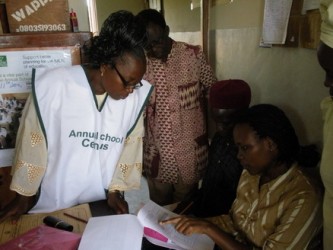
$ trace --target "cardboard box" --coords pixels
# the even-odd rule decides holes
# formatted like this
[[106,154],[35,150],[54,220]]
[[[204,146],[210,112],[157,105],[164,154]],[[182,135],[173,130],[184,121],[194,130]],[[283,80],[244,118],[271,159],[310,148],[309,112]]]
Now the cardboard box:
[[27,32],[66,32],[70,31],[70,23],[68,1],[66,0],[6,0],[6,7],[10,33]]

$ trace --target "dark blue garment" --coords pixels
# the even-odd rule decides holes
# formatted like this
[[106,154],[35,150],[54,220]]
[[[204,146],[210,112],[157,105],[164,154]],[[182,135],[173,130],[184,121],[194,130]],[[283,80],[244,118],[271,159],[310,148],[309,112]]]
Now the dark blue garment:
[[236,196],[237,187],[240,176],[243,169],[237,158],[237,148],[234,144],[232,137],[232,135],[224,136],[220,133],[216,133],[213,138],[212,142],[209,149],[209,161],[207,169],[203,179],[202,186],[196,195],[193,206],[191,210],[191,213],[198,217],[206,217],[215,216],[228,213],[233,202]]

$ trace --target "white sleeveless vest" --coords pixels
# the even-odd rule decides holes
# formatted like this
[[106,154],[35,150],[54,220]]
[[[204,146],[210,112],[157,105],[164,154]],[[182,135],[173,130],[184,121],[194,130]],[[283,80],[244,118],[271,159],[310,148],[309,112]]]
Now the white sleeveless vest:
[[32,213],[52,211],[69,207],[82,203],[90,202],[106,198],[105,191],[110,183],[117,163],[122,151],[125,138],[134,127],[152,90],[152,86],[147,82],[143,80],[143,86],[122,100],[115,100],[107,96],[103,105],[98,111],[96,99],[87,80],[85,73],[81,65],[67,68],[56,68],[44,74],[37,72],[33,78],[33,95],[36,109],[43,132],[47,141],[48,159],[46,172],[41,184],[39,201],[30,211]]

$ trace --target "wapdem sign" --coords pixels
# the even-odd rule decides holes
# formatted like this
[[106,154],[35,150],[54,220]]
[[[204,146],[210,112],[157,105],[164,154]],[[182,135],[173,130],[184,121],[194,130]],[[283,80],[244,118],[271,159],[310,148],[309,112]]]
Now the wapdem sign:
[[7,14],[10,32],[12,33],[25,32],[66,32],[70,31],[69,9],[67,0],[7,0],[6,3]]

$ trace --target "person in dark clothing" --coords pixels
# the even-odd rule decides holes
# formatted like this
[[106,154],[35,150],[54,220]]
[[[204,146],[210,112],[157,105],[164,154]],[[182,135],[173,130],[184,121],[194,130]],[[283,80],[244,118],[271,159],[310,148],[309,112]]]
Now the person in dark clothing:
[[249,86],[244,80],[225,80],[214,83],[211,88],[209,101],[212,117],[216,124],[216,132],[213,137],[209,149],[209,160],[207,169],[202,182],[201,188],[190,195],[182,202],[178,206],[175,211],[181,213],[192,214],[198,217],[206,217],[215,216],[228,213],[233,201],[234,201],[239,178],[243,169],[237,158],[237,147],[234,145],[232,132],[233,124],[233,120],[239,111],[248,108],[251,100],[251,91]]

